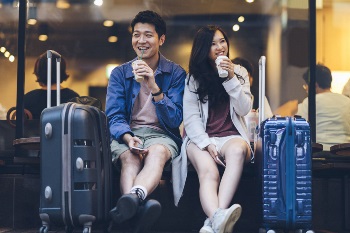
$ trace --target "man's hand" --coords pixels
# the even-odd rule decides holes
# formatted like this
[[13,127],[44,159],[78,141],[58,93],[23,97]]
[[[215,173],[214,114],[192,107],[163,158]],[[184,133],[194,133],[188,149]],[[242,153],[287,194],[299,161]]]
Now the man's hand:
[[[142,141],[137,137],[135,136],[131,136],[130,134],[126,134],[123,136],[123,140],[133,154],[137,154],[146,155],[148,153],[148,149],[141,149],[143,150],[137,149],[140,145],[143,145]],[[134,149],[135,147],[136,149]]]

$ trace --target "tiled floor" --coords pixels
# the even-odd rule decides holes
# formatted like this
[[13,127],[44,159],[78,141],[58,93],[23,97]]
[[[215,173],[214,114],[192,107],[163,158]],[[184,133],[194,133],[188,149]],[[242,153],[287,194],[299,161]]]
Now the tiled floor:
[[[0,227],[0,233],[38,233],[38,229],[20,230],[2,229]],[[194,233],[192,232],[154,232],[150,231],[146,233]],[[131,233],[128,231],[113,231],[110,233]],[[65,231],[49,231],[49,233],[65,233]],[[92,233],[102,233],[102,231],[92,231]],[[74,231],[74,233],[83,232],[82,231],[78,231]]]
[[[28,229],[20,230],[22,229],[14,230],[6,228],[0,228],[0,233],[38,233],[38,229]],[[146,233],[193,233],[197,231],[180,231],[182,232],[176,231],[149,231]],[[338,232],[329,231],[325,230],[316,230],[315,233],[340,233]],[[130,231],[122,231],[114,230],[110,233],[130,233]],[[61,231],[49,231],[49,233],[65,233],[65,231],[63,230]],[[238,232],[234,231],[233,233],[258,233],[256,232],[244,232],[240,231]],[[91,232],[94,233],[103,233],[103,231],[95,231],[95,230]],[[73,232],[75,233],[82,232],[82,231],[77,230]],[[278,232],[276,233],[282,233],[282,231]],[[292,231],[288,233],[295,233]],[[350,233],[348,232],[341,232],[344,233]]]

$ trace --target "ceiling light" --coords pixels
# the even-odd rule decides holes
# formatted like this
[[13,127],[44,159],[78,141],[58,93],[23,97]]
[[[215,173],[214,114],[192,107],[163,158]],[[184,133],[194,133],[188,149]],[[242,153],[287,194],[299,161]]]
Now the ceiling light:
[[48,36],[46,35],[42,35],[44,34],[40,35],[39,35],[38,39],[40,40],[38,41],[47,41],[48,40]]
[[4,56],[8,58],[10,56],[10,52],[8,51],[7,50],[4,54]]
[[253,3],[255,1],[253,0],[246,0],[247,3]]
[[103,0],[95,0],[94,3],[94,5],[98,6],[102,6],[103,4]]
[[105,20],[103,23],[104,26],[107,27],[112,27],[114,24],[115,23],[111,20]]
[[241,27],[237,24],[235,24],[232,28],[233,31],[238,31],[240,28]]
[[238,18],[238,22],[244,22],[245,18],[242,16],[241,16]]
[[56,5],[57,8],[62,9],[66,9],[70,8],[70,4],[68,0],[57,0]]
[[113,43],[117,42],[118,41],[118,37],[113,35],[108,37],[108,42]]
[[11,62],[14,62],[15,58],[12,54],[9,58],[10,63]]
[[37,22],[37,7],[33,6],[34,7],[29,7],[28,10],[28,18],[27,23],[30,25],[35,25]]
[[110,43],[114,43],[118,41],[118,29],[116,24],[114,24],[114,25],[108,28],[108,40]]
[[35,25],[37,22],[37,20],[35,19],[28,19],[27,21],[28,25]]
[[48,24],[44,23],[43,23],[39,25],[38,32],[39,35],[38,38],[40,41],[46,41],[48,39],[49,29]]
[[0,52],[3,53],[7,50],[6,49],[5,47],[0,47]]

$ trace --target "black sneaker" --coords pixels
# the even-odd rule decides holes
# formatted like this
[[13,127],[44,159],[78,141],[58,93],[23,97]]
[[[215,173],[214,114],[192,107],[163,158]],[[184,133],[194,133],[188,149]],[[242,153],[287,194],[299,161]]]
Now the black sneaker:
[[154,224],[160,216],[161,212],[161,205],[158,201],[151,199],[147,201],[146,201],[144,205],[140,206],[140,207],[135,217],[135,227],[134,227],[132,232],[135,233],[139,233],[143,232],[148,228]]
[[139,205],[140,201],[137,195],[135,194],[125,194],[120,197],[117,203],[116,207],[113,208],[109,213],[110,216],[113,221],[114,222],[119,224],[129,219],[130,219],[136,215]]

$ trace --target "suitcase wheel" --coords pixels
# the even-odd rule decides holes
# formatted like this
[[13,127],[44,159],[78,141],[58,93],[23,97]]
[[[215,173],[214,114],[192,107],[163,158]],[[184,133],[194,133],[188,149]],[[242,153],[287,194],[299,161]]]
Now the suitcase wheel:
[[84,227],[83,232],[84,233],[91,233],[91,227]]
[[49,229],[47,226],[42,226],[39,231],[41,233],[47,233]]

